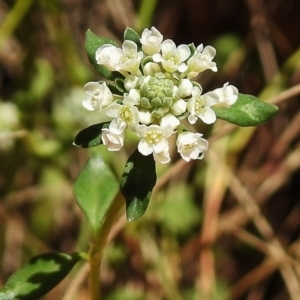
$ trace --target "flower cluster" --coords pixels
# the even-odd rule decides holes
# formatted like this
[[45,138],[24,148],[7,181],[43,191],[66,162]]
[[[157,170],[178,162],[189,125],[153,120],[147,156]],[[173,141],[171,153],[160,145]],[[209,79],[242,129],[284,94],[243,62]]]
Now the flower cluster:
[[[208,142],[203,138],[201,133],[196,133],[189,131],[182,124],[182,120],[186,119],[191,124],[195,124],[199,119],[208,125],[216,122],[216,115],[212,106],[218,103],[229,106],[235,103],[238,97],[238,89],[226,82],[223,87],[204,93],[200,84],[191,80],[207,69],[217,72],[217,66],[213,61],[216,51],[213,47],[200,45],[196,49],[195,45],[177,45],[170,39],[164,40],[162,35],[155,27],[143,30],[139,42],[127,39],[123,43],[121,48],[111,44],[105,44],[98,48],[95,54],[95,58],[98,64],[105,67],[108,71],[118,72],[121,79],[114,85],[105,81],[87,83],[83,88],[88,96],[83,102],[83,106],[89,110],[95,110],[100,113],[101,121],[110,123],[107,127],[102,129],[102,142],[112,151],[119,151],[124,144],[125,135],[127,130],[134,131],[139,138],[138,151],[145,156],[153,153],[154,159],[162,163],[168,163],[170,159],[168,138],[173,134],[177,135],[176,145],[179,153],[184,160],[201,159],[208,148]],[[115,93],[117,89],[122,92]]]

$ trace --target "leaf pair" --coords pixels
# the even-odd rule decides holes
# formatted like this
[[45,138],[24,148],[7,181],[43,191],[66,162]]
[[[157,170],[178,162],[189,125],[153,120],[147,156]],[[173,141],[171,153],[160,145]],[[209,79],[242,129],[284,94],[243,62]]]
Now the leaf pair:
[[111,170],[101,156],[95,153],[89,159],[80,173],[74,185],[74,193],[79,206],[85,214],[95,234],[100,229],[106,215],[120,188],[126,202],[127,220],[132,221],[142,216],[146,210],[149,202],[152,191],[156,181],[156,176],[155,163],[152,155],[144,156],[136,150],[129,158],[126,164],[121,180],[120,184]]

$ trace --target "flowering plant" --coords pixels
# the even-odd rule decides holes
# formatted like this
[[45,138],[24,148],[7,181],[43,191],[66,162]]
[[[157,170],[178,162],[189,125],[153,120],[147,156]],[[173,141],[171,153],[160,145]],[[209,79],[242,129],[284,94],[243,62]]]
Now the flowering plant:
[[208,148],[208,141],[204,139],[203,134],[195,131],[193,126],[197,121],[212,125],[218,118],[242,126],[254,126],[268,121],[279,110],[276,106],[265,103],[252,96],[239,94],[237,88],[227,83],[215,90],[204,93],[201,84],[193,80],[202,72],[209,70],[216,72],[218,67],[213,61],[216,51],[213,47],[200,45],[196,48],[193,44],[176,46],[172,40],[163,40],[163,35],[155,28],[144,30],[141,36],[130,27],[125,30],[123,43],[121,47],[113,40],[98,37],[89,30],[86,35],[86,48],[89,59],[104,80],[87,83],[84,87],[87,97],[82,101],[85,108],[98,114],[99,122],[84,129],[76,135],[74,142],[76,146],[86,148],[103,144],[111,151],[119,151],[124,145],[128,131],[132,131],[138,138],[137,148],[129,158],[120,181],[115,176],[103,159],[94,152],[80,173],[74,185],[74,193],[79,206],[85,214],[92,230],[92,241],[89,252],[61,253],[47,253],[35,256],[21,269],[11,275],[6,283],[0,290],[0,299],[5,300],[17,299],[30,300],[40,298],[58,284],[79,261],[86,260],[90,263],[89,283],[91,299],[100,300],[99,272],[103,250],[114,222],[123,204],[123,195],[126,201],[127,220],[134,220],[142,216],[147,208],[156,179],[155,163],[169,163],[171,159],[169,141],[171,136],[176,135],[176,145],[179,155],[186,161],[202,159]]
[[203,138],[203,134],[187,128],[200,121],[210,125],[219,118],[240,126],[252,126],[267,122],[277,111],[277,107],[263,102],[253,96],[240,94],[235,86],[226,83],[220,88],[204,93],[201,84],[194,80],[200,73],[209,70],[216,72],[218,68],[213,60],[217,51],[211,46],[204,47],[201,43],[197,48],[194,44],[176,46],[174,42],[169,39],[163,40],[163,36],[155,27],[143,31],[141,36],[131,28],[127,28],[124,33],[124,41],[120,47],[115,41],[98,37],[89,30],[86,35],[86,48],[89,59],[99,73],[106,80],[87,83],[84,87],[87,96],[83,101],[83,107],[99,114],[99,122],[81,131],[75,138],[74,145],[81,147],[92,147],[104,144],[111,151],[118,151],[123,147],[127,132],[131,131],[135,133],[139,140],[136,150],[128,161],[121,182],[121,191],[126,200],[127,214],[128,220],[133,220],[141,216],[146,210],[156,178],[155,167],[155,162],[166,164],[171,161],[169,142],[169,136],[176,135],[177,150],[181,157],[186,161],[202,159],[208,148],[208,141]]

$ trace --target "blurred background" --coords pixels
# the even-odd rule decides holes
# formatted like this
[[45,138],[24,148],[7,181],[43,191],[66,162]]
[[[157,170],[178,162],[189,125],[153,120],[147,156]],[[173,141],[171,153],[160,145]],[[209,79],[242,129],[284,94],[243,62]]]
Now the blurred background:
[[[256,128],[239,128],[218,120],[214,127],[197,125],[197,129],[210,141],[210,147],[203,161],[183,163],[172,148],[172,164],[157,166],[158,180],[148,211],[140,220],[126,224],[122,215],[113,230],[104,255],[101,278],[104,299],[119,300],[168,299],[172,300],[223,299],[273,300],[300,299],[300,142],[300,2],[295,0],[91,0],[0,0],[0,286],[4,284],[8,277],[35,255],[49,251],[73,252],[79,250],[88,250],[90,238],[89,228],[73,196],[72,185],[91,151],[100,151],[119,177],[127,158],[135,147],[134,141],[119,153],[109,153],[104,147],[88,150],[75,148],[71,143],[77,132],[89,125],[97,122],[97,114],[86,110],[80,105],[85,96],[82,87],[86,82],[101,80],[87,61],[84,47],[84,36],[88,28],[98,35],[121,41],[125,27],[130,26],[139,32],[154,25],[167,38],[173,39],[176,43],[213,45],[217,50],[216,60],[219,70],[216,74],[206,70],[198,79],[205,91],[220,87],[228,81],[244,93],[252,94],[279,106],[279,113],[269,122]],[[63,282],[42,299],[82,300],[89,299],[87,289],[87,266],[82,264],[75,267]]]

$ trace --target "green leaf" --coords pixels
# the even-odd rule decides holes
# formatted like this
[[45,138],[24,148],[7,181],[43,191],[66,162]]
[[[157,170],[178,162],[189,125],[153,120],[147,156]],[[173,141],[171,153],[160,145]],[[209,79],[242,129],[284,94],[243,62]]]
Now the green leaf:
[[0,300],[31,300],[38,299],[47,293],[59,283],[71,270],[78,261],[82,259],[82,255],[79,253],[70,254],[60,253],[46,253],[34,257],[21,269],[10,276],[7,282],[0,290]]
[[138,46],[139,47],[141,46],[140,37],[140,35],[133,29],[129,27],[128,26],[125,30],[124,35],[124,40],[130,40],[136,43]]
[[74,184],[74,194],[78,204],[86,216],[94,233],[95,233],[100,229],[102,222],[116,195],[119,189],[119,183],[112,172],[109,166],[107,165],[99,154],[93,153],[91,157],[84,166]]
[[109,122],[107,123],[100,123],[92,125],[80,131],[75,137],[73,144],[74,145],[81,148],[88,148],[97,146],[102,144],[102,137],[101,139],[102,132],[102,128],[104,128],[108,127]]
[[272,104],[266,103],[251,95],[242,94],[240,93],[237,100],[235,104],[228,108],[226,107],[213,108],[218,118],[237,125],[246,127],[247,126],[255,126],[266,122],[270,120],[278,111],[278,107]]
[[100,75],[107,79],[114,80],[114,79],[122,77],[121,73],[109,71],[106,67],[97,63],[95,56],[97,49],[105,44],[110,44],[115,46],[119,46],[117,42],[111,39],[100,37],[99,37],[95,34],[89,29],[88,29],[85,36],[85,47],[89,60],[91,63],[95,68]]
[[128,221],[132,221],[137,219],[141,217],[145,212],[148,206],[152,192],[152,190],[156,182],[156,176],[155,163],[153,155],[145,156],[140,153],[137,149],[129,158],[127,162],[122,176],[120,185],[121,187],[121,191],[126,201],[126,207],[127,217]]

